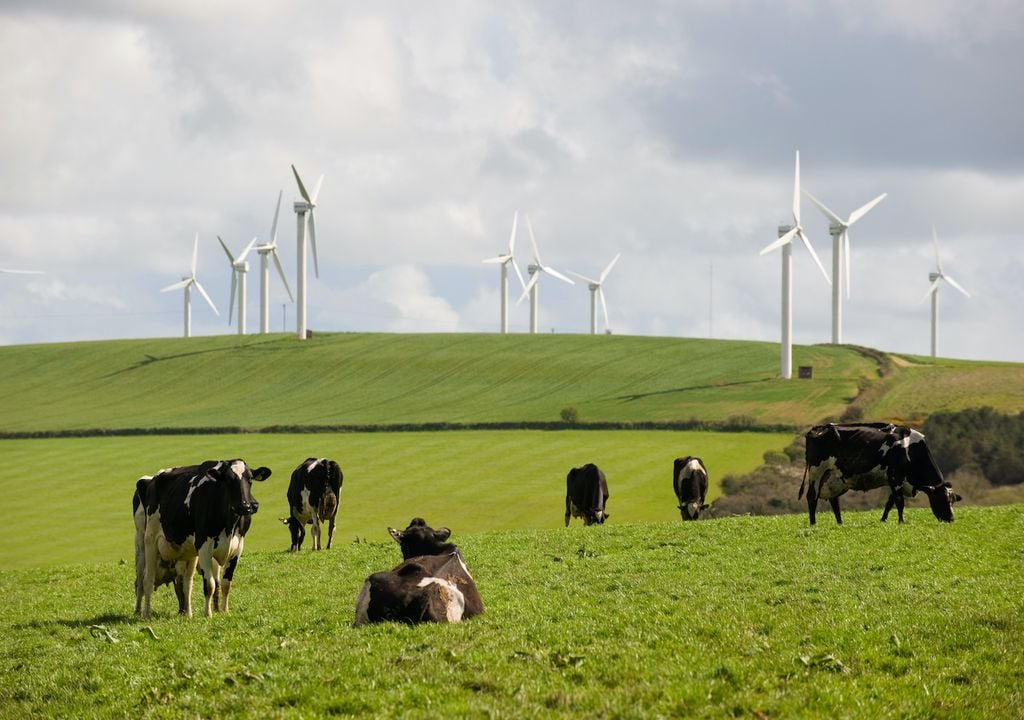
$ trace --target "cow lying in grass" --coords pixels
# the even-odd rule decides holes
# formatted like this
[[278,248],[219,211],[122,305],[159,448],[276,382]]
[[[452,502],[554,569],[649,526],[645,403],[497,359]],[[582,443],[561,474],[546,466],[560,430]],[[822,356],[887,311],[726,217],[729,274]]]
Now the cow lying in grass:
[[375,573],[366,580],[357,597],[354,626],[384,621],[397,621],[412,624],[423,622],[455,623],[482,613],[484,609],[480,595],[457,546],[447,542],[451,534],[449,528],[431,529],[422,518],[414,518],[403,532],[388,527],[390,534],[400,545],[404,561],[391,571]]

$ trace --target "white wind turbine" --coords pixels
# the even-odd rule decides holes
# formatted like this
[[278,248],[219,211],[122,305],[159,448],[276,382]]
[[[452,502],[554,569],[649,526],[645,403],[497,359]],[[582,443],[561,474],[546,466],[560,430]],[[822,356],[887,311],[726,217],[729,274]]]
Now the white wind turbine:
[[277,251],[277,226],[280,207],[283,191],[280,190],[271,231],[269,243],[254,247],[260,257],[260,333],[265,334],[269,332],[269,262],[272,257],[290,300],[294,301]]
[[608,331],[609,323],[607,306],[603,290],[603,283],[622,254],[618,253],[611,261],[596,280],[587,277],[574,272],[569,272],[579,278],[587,282],[590,295],[590,332],[592,335],[597,333],[597,299],[599,298],[603,312],[605,323],[605,330]]
[[953,278],[943,272],[940,259],[936,230],[933,224],[932,231],[936,262],[936,271],[929,274],[930,286],[923,299],[927,299],[931,295],[931,356],[936,358],[937,354],[939,304],[938,293],[940,282],[945,281],[964,295],[969,298],[970,294]]
[[318,262],[316,246],[315,213],[316,202],[324,177],[320,176],[312,195],[308,193],[294,165],[291,166],[303,200],[295,202],[293,207],[297,217],[297,327],[296,331],[298,339],[305,339],[307,335],[307,301],[306,270],[307,264],[306,245],[307,225],[314,263],[315,274],[318,279]]
[[842,289],[845,284],[847,300],[850,295],[850,263],[849,228],[886,197],[888,193],[883,193],[850,214],[845,221],[805,189],[803,192],[822,212],[830,221],[829,229],[833,241],[832,264],[832,344],[842,344]]
[[534,262],[528,266],[528,272],[531,278],[524,288],[523,293],[517,301],[517,306],[528,294],[530,298],[530,333],[536,334],[538,324],[538,287],[539,278],[542,273],[550,275],[569,284],[575,284],[573,281],[553,268],[544,265],[541,260],[529,218],[527,215],[526,220],[528,231],[534,252]]
[[514,248],[517,231],[517,212],[514,212],[512,228],[507,253],[491,258],[487,258],[481,262],[486,263],[500,263],[501,267],[500,292],[500,332],[505,335],[508,331],[508,265],[511,264],[519,279],[520,287],[526,287],[523,277],[514,257]]
[[219,313],[214,304],[196,277],[198,242],[198,231],[195,237],[191,266],[191,274],[182,278],[181,282],[175,283],[160,290],[160,292],[168,292],[179,289],[184,289],[184,337],[191,337],[191,290],[193,285],[219,317]]
[[794,226],[782,225],[778,227],[779,239],[762,249],[760,253],[762,255],[782,247],[782,290],[780,374],[783,379],[790,379],[792,375],[792,240],[794,236],[799,236],[821,271],[827,282],[831,283],[825,269],[810,243],[801,225],[800,218],[800,174],[799,151],[796,151],[793,208]]
[[237,288],[238,294],[238,334],[242,335],[246,334],[247,314],[247,276],[249,265],[245,258],[255,245],[256,237],[252,239],[237,259],[233,257],[227,246],[218,234],[218,239],[228,258],[232,271],[229,307],[229,317],[228,324],[231,324],[234,304]]

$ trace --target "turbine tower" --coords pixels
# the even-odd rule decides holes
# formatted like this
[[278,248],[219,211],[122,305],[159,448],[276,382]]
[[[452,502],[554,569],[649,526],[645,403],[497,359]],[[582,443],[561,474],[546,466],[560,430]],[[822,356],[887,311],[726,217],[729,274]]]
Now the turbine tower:
[[242,335],[246,334],[247,316],[246,312],[247,300],[247,284],[246,280],[249,266],[245,259],[254,246],[256,241],[255,236],[249,243],[237,259],[233,257],[227,246],[218,234],[218,239],[228,258],[232,271],[229,307],[229,317],[228,324],[231,325],[233,308],[235,301],[236,288],[238,292],[238,334]]
[[619,253],[612,260],[599,276],[596,280],[587,277],[570,271],[576,277],[587,282],[590,295],[590,334],[597,334],[597,301],[599,297],[603,312],[605,323],[605,331],[607,332],[609,328],[609,323],[608,312],[605,297],[603,291],[603,283],[620,257],[621,253]]
[[544,265],[541,260],[529,218],[527,215],[526,220],[528,231],[534,251],[534,262],[528,266],[528,272],[531,278],[529,282],[525,285],[523,293],[517,301],[517,306],[528,294],[530,297],[530,334],[536,334],[538,324],[538,284],[541,273],[550,275],[569,284],[575,284],[573,281],[553,268]]
[[168,292],[179,289],[184,289],[184,337],[191,337],[191,290],[193,285],[219,317],[219,313],[209,296],[199,282],[196,276],[198,244],[198,231],[195,237],[191,266],[191,274],[182,278],[181,282],[175,283],[160,290],[160,292]]
[[970,294],[953,278],[943,272],[940,259],[936,228],[932,225],[932,231],[936,262],[936,271],[929,274],[930,286],[923,299],[931,297],[931,356],[936,357],[937,353],[939,304],[939,283],[945,281],[964,295],[969,298]]
[[842,344],[842,289],[845,285],[847,300],[850,296],[850,263],[849,228],[886,197],[888,193],[883,193],[850,214],[845,221],[805,189],[803,192],[822,212],[830,222],[829,230],[833,241],[832,262],[832,344]]
[[297,216],[297,323],[296,334],[299,339],[305,339],[307,335],[307,298],[306,269],[307,265],[306,244],[307,227],[313,257],[315,274],[318,279],[318,262],[316,246],[315,213],[316,202],[324,177],[320,176],[312,195],[308,193],[294,165],[291,166],[303,200],[294,202],[294,210]]
[[831,284],[827,273],[800,224],[800,174],[799,151],[796,151],[794,189],[792,210],[794,221],[793,226],[781,225],[778,228],[779,239],[759,251],[762,255],[782,247],[781,314],[780,375],[783,379],[790,379],[792,375],[792,238],[798,235],[815,261],[826,280]]
[[521,289],[525,286],[523,277],[514,257],[514,248],[517,230],[517,212],[514,212],[512,229],[507,253],[483,260],[482,263],[500,263],[501,267],[500,286],[500,332],[504,334],[508,333],[508,265],[511,264],[519,279]]
[[283,191],[280,190],[270,236],[270,241],[262,245],[257,245],[255,249],[260,257],[260,333],[265,334],[269,332],[269,262],[272,258],[290,299],[294,302],[277,250],[277,224]]

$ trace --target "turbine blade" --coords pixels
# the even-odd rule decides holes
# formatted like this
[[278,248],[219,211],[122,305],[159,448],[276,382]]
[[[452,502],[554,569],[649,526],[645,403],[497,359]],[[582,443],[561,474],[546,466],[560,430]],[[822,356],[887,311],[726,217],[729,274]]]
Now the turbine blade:
[[970,294],[957,282],[949,275],[940,276],[945,279],[951,285],[956,289],[969,298]]
[[481,261],[483,263],[492,264],[496,264],[498,263],[503,264],[510,261],[512,259],[511,255],[500,255],[495,257],[487,258]]
[[598,284],[603,283],[606,278],[619,259],[622,253],[618,253],[612,260],[609,264],[599,276]]
[[199,280],[194,280],[194,285],[213,310],[215,314],[219,316],[219,312],[211,299],[205,290],[198,281]]
[[851,213],[848,220],[845,224],[848,226],[852,225],[856,222],[887,196],[887,193],[883,193],[860,208]]
[[316,239],[315,210],[311,209],[310,208],[308,221],[310,245],[312,251],[315,273],[315,278],[319,277],[317,248]]
[[279,193],[270,235],[270,245],[276,245],[277,231],[277,227],[283,191],[283,188]]
[[598,295],[602,308],[605,321],[605,329],[607,330],[609,323],[608,311],[604,294],[603,289],[599,286],[597,290]]
[[322,173],[319,177],[312,196],[310,203],[315,205],[325,176]]
[[514,211],[513,223],[510,237],[509,242],[509,248],[508,252],[509,256],[514,255],[514,247],[516,238],[517,230],[517,220],[518,212]]
[[571,275],[572,275],[581,280],[587,282],[591,284],[600,285],[600,281],[582,275],[573,271],[566,271]]
[[798,233],[805,246],[812,256],[827,282],[829,285],[833,284],[830,277],[806,235],[799,227],[798,229]]
[[847,230],[844,230],[841,241],[844,254],[844,266],[847,299],[850,299],[850,284],[851,270],[849,235]]
[[242,262],[255,245],[257,238],[254,236],[250,242],[239,256],[237,260],[238,262]]
[[233,314],[233,310],[235,303],[235,299],[237,287],[237,281],[238,273],[233,270],[232,274],[230,291],[229,310],[229,315],[228,324],[231,325]]
[[192,258],[191,269],[191,274],[193,278],[196,274],[197,267],[198,245],[198,241],[199,235],[196,231],[194,242],[194,246]]
[[521,287],[525,287],[525,282],[523,276],[519,267],[513,256],[511,259],[511,263],[519,280]]
[[800,172],[799,149],[796,153],[794,184],[793,207],[793,215],[796,222],[795,223],[798,227],[800,224]]
[[303,198],[307,203],[312,204],[308,193],[294,165],[291,165],[292,170],[294,175],[297,182],[300,193]]
[[548,274],[569,284],[575,284],[573,280],[572,280],[553,268],[544,266],[541,266],[540,271]]
[[538,269],[531,277],[528,283],[525,284],[523,292],[516,303],[518,305],[528,296],[530,292],[537,283],[541,272]]
[[0,269],[0,273],[9,274],[44,274],[43,271],[31,270]]
[[936,266],[939,274],[942,274],[942,268],[940,259],[938,242],[936,229],[934,223],[932,226],[932,231],[933,243],[936,261]]
[[536,243],[535,238],[528,214],[525,219],[527,224],[528,232],[533,247],[534,253],[535,264],[539,266],[543,265],[539,256],[539,251]]
[[[219,235],[216,236],[221,245],[229,260],[229,262],[233,267],[235,259],[231,253],[227,246]],[[193,264],[193,275],[195,272],[195,267]]]
[[790,242],[791,242],[793,236],[798,232],[798,228],[794,227],[778,239],[761,250],[759,254],[762,255],[766,254]]
[[280,277],[288,294],[290,301],[295,302],[291,292],[280,260],[276,248],[274,248],[271,253]]
[[192,278],[188,278],[181,281],[175,283],[166,287],[162,288],[159,292],[163,293],[168,292],[175,290],[184,288],[192,282]]
[[826,217],[837,224],[846,225],[836,214],[808,191],[804,190],[803,194],[809,198],[822,212]]
[[942,279],[940,275],[936,280],[932,282],[928,289],[920,301],[922,302],[928,298],[931,294],[937,291],[938,286]]

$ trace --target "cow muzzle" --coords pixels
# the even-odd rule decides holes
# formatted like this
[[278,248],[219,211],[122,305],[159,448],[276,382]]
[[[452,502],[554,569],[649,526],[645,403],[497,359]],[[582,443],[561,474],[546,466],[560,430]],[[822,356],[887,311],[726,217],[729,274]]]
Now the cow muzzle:
[[254,501],[252,502],[243,502],[235,506],[233,510],[236,514],[241,516],[254,515],[258,510],[259,504]]

